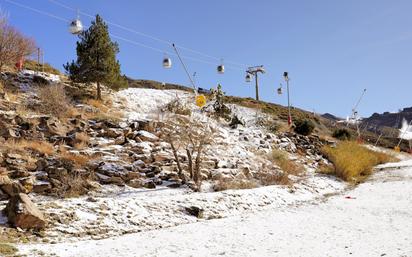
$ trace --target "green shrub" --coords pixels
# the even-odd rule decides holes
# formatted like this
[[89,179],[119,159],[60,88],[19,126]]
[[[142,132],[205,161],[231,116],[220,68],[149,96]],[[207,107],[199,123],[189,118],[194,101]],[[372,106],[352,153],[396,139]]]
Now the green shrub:
[[344,128],[340,129],[337,129],[334,131],[332,136],[335,138],[339,139],[340,140],[349,140],[351,139],[351,135],[349,131],[350,130],[348,130]]
[[304,135],[310,135],[313,131],[315,127],[314,123],[310,120],[306,119],[302,120],[298,120],[295,122],[295,126],[294,131],[299,134]]

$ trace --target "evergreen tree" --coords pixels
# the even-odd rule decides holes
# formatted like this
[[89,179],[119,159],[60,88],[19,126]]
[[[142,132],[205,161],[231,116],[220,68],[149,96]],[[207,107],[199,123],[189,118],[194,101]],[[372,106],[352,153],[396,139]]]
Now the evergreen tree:
[[76,49],[77,53],[77,60],[63,66],[69,75],[71,80],[75,82],[86,83],[96,82],[97,86],[97,99],[101,99],[101,91],[100,84],[102,83],[114,89],[118,89],[122,87],[126,86],[127,82],[124,77],[120,73],[120,65],[115,55],[119,52],[118,44],[116,42],[112,42],[110,38],[107,25],[99,15],[96,15],[95,21],[92,22],[91,26],[80,34]]

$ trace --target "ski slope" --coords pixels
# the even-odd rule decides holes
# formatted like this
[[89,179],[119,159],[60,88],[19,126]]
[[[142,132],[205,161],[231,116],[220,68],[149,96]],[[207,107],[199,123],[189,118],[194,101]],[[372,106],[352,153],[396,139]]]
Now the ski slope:
[[43,253],[61,256],[132,256],[297,256],[412,256],[412,162],[408,160],[400,163],[382,166],[382,170],[374,174],[369,181],[343,194],[335,195],[324,201],[313,201],[312,203],[299,206],[289,206],[285,208],[273,208],[263,211],[222,219],[206,221],[112,238],[98,241],[82,241],[74,243],[23,245],[19,247],[22,253],[32,256]]

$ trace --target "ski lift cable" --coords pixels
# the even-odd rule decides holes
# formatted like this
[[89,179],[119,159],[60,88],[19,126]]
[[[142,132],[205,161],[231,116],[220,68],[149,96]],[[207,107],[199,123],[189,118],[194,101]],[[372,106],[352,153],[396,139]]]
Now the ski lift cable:
[[[5,1],[16,6],[33,11],[34,12],[65,22],[69,24],[70,20],[38,9],[25,5],[16,2],[12,0],[3,0]],[[162,49],[157,48],[132,40],[116,35],[112,33],[109,33],[112,37],[129,43],[149,49],[160,53],[166,53],[170,55],[177,56],[175,53],[162,50]],[[215,65],[217,64],[210,62],[202,60],[197,58],[186,56],[182,56],[182,58],[193,61],[206,64]],[[227,67],[230,69],[243,71],[243,69],[232,67]]]
[[66,22],[70,22],[69,20],[55,15],[38,9],[15,2],[11,0],[3,0],[5,1],[16,6],[30,10],[38,13],[44,15],[48,16],[52,18],[58,19],[58,20]]
[[[145,37],[149,38],[155,41],[169,45],[173,44],[173,42],[153,36],[146,33],[141,32],[125,26],[106,20],[105,22],[110,25],[114,26],[129,32]],[[186,47],[176,44],[174,44],[180,48],[180,49],[184,50],[209,58],[219,61],[222,59],[218,57],[217,57]],[[47,0],[52,3],[68,10],[75,11],[78,9],[66,5],[55,0]],[[242,67],[242,68],[252,66],[245,64],[241,63],[232,61],[227,61],[225,58],[226,62],[226,63],[237,66]],[[79,13],[85,16],[90,18],[94,18],[94,15],[93,15],[80,11]]]
[[[157,48],[149,46],[145,44],[132,40],[110,33],[110,37],[111,36],[120,40],[133,44],[150,49],[157,52],[164,54],[175,56],[177,56],[177,54]],[[183,58],[187,60],[189,60],[206,64],[215,65],[215,63],[207,61],[202,60],[197,58],[186,56],[180,56]],[[231,67],[228,68],[234,70],[239,70],[243,71],[242,69]]]

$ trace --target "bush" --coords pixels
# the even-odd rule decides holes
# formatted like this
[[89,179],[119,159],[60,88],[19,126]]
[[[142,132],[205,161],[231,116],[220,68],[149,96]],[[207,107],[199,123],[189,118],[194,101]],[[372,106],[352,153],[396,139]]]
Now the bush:
[[1,243],[0,244],[0,255],[3,256],[14,256],[15,254],[18,250],[17,248],[9,244]]
[[295,175],[299,175],[304,169],[302,166],[290,160],[289,159],[286,152],[281,150],[274,149],[270,154],[269,159],[277,165],[287,174]]
[[334,174],[346,181],[355,182],[360,182],[367,178],[372,172],[374,166],[395,160],[396,159],[387,154],[370,150],[363,146],[351,141],[342,141],[335,147],[326,146],[322,150],[325,155],[334,165]]
[[176,98],[174,99],[168,103],[167,103],[163,109],[173,113],[181,115],[185,115],[189,116],[191,115],[191,111],[190,107],[186,104],[182,102],[183,101],[178,98]]
[[307,119],[303,120],[298,120],[295,122],[295,126],[294,131],[299,134],[304,135],[310,135],[313,131],[315,127],[314,123],[310,120]]
[[60,72],[60,71],[53,67],[49,64],[48,63],[44,63],[44,65],[40,64],[33,60],[26,60],[24,63],[23,68],[26,69],[36,71],[43,71],[47,73],[58,75],[62,74]]
[[57,117],[65,117],[70,107],[70,102],[67,96],[63,84],[58,84],[54,85],[39,87],[37,91],[37,94],[40,100],[40,104],[38,108],[40,112],[53,115]]
[[216,191],[234,190],[243,189],[250,189],[255,188],[259,186],[257,182],[253,180],[245,179],[239,179],[227,180],[221,179],[217,181],[213,188]]
[[344,129],[337,129],[333,132],[332,136],[335,138],[339,139],[340,140],[349,140],[351,139],[351,135],[349,131],[349,130],[342,128]]

